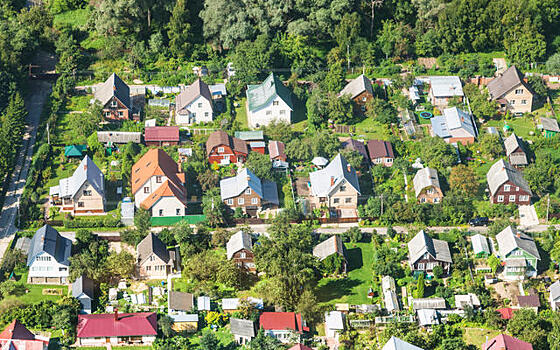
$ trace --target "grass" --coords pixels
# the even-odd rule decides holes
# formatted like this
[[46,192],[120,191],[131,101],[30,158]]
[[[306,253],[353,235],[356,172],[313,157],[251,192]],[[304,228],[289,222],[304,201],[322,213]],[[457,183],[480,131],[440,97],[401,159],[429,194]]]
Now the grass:
[[388,140],[391,134],[389,129],[387,125],[381,124],[377,122],[370,118],[366,118],[353,125],[356,127],[356,135],[365,135],[366,138],[371,139],[375,139]]
[[[118,350],[149,350],[153,348],[150,346],[118,346]],[[104,347],[92,347],[86,346],[88,347],[76,347],[73,349],[82,350],[105,350],[108,348]]]
[[92,98],[91,95],[80,95],[76,96],[72,96],[67,106],[67,110],[72,111],[87,111],[90,105],[90,99]]
[[243,129],[247,129],[249,128],[248,124],[248,120],[246,106],[246,98],[242,98],[241,100],[237,101],[236,102],[240,105],[235,109],[236,115],[236,121],[239,122],[241,128]]
[[[228,348],[234,341],[233,335],[231,333],[227,328],[223,327],[221,329],[220,327],[217,331],[213,331],[222,346],[226,348]],[[199,336],[195,336],[191,338],[190,339],[191,344],[196,346],[196,345],[200,344],[200,341],[201,337]],[[213,332],[209,327],[205,327],[198,333],[200,334],[203,332]]]
[[464,341],[468,344],[471,344],[479,348],[486,342],[486,337],[489,340],[503,332],[496,330],[492,330],[477,328],[466,328],[463,337]]
[[[486,123],[483,127],[487,127],[491,126],[496,127],[499,131],[503,133],[503,128],[506,122],[511,128],[511,131],[516,133],[516,135],[525,139],[532,139],[539,134],[536,129],[531,118],[525,117],[516,117],[506,121],[502,120],[491,120]],[[534,132],[535,135],[531,136],[529,132]],[[504,135],[506,137],[510,135]]]
[[[44,300],[49,300],[56,301],[63,296],[67,295],[69,289],[65,286],[57,285],[35,285],[26,283],[28,274],[28,272],[26,271],[20,274],[16,272],[16,276],[19,275],[22,277],[18,280],[24,283],[25,287],[29,292],[25,294],[18,297],[18,299],[25,303],[35,303]],[[62,295],[43,295],[43,289],[62,289],[63,291]]]
[[59,27],[63,25],[70,25],[73,29],[82,27],[86,25],[91,14],[89,8],[84,9],[78,9],[64,12],[56,15],[53,20],[55,27]]

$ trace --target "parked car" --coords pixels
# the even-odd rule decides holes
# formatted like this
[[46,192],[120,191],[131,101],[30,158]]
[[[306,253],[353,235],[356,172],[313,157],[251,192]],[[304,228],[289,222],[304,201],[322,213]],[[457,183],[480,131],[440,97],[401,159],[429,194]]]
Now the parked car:
[[489,224],[489,220],[488,217],[477,217],[470,220],[469,223],[470,226],[486,226]]

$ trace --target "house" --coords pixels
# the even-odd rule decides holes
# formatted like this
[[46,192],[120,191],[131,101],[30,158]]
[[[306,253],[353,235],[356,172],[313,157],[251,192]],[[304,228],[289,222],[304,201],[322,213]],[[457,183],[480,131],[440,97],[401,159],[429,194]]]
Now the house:
[[126,144],[130,142],[139,144],[141,142],[142,132],[112,131],[97,131],[97,137],[99,142],[108,146],[111,146],[117,144]]
[[488,238],[480,234],[476,234],[471,237],[471,241],[473,250],[476,257],[479,258],[487,258],[491,253],[488,242]]
[[473,308],[478,307],[482,306],[481,305],[480,301],[477,295],[472,293],[467,293],[469,294],[461,295],[456,295],[454,296],[455,302],[455,308],[463,310],[467,307]]
[[532,106],[534,95],[529,86],[525,81],[522,73],[513,65],[506,70],[503,74],[490,81],[487,86],[491,100],[497,101],[500,105],[500,110],[503,112],[509,111],[514,114],[525,113],[530,113],[532,110]]
[[428,328],[441,323],[440,320],[440,315],[439,315],[437,310],[433,309],[417,309],[416,312],[417,317],[419,326],[421,327]]
[[60,179],[57,186],[50,187],[49,192],[50,203],[54,206],[59,207],[61,212],[76,215],[99,215],[105,213],[105,198],[104,175],[90,157],[86,155],[82,160],[71,177]]
[[431,104],[441,109],[446,108],[450,99],[457,98],[462,102],[464,95],[461,82],[458,76],[433,76],[429,78],[430,83],[430,87],[429,91],[428,96],[430,100]]
[[517,305],[513,308],[516,309],[520,309],[525,308],[533,310],[536,313],[538,313],[538,308],[541,306],[540,301],[538,294],[532,294],[528,295],[523,295],[525,296],[517,295],[516,297],[517,301]]
[[179,127],[175,126],[154,126],[152,127],[146,127],[144,131],[144,141],[147,146],[165,146],[178,145],[180,140],[179,131]]
[[273,163],[273,167],[278,168],[280,164],[281,165],[285,164],[287,169],[287,156],[285,152],[285,145],[283,142],[277,141],[269,141],[268,146],[268,150],[270,158]]
[[77,157],[81,158],[83,156],[87,149],[87,145],[68,145],[70,146],[65,146],[64,151],[64,156],[68,158],[73,157]]
[[76,279],[72,285],[72,296],[80,301],[81,307],[81,311],[86,314],[91,314],[93,310],[93,306],[92,305],[94,297],[95,284],[94,281],[83,275]]
[[245,142],[238,138],[229,136],[225,131],[219,130],[211,134],[210,135],[206,143],[206,150],[208,159],[211,164],[216,163],[220,165],[228,165],[232,163],[244,163],[248,155],[248,148]]
[[556,282],[552,284],[549,288],[549,292],[550,292],[549,296],[549,300],[552,311],[556,311],[560,309],[560,281],[556,281]]
[[394,336],[392,336],[383,347],[382,350],[423,350],[423,349],[409,343]]
[[511,226],[508,226],[497,235],[496,238],[498,245],[498,251],[500,259],[505,263],[504,268],[504,277],[508,279],[523,279],[524,276],[533,277],[537,275],[537,266],[540,256],[534,240],[530,237]]
[[187,205],[187,192],[185,186],[185,176],[180,167],[166,152],[161,149],[151,149],[136,162],[132,168],[131,185],[131,191],[134,195],[134,201],[136,208],[142,208],[149,211],[152,216],[167,217],[186,215]]
[[212,122],[214,111],[212,95],[208,85],[200,79],[197,79],[194,83],[188,86],[177,95],[175,99],[175,122],[179,125],[188,125],[198,123],[207,123]]
[[345,249],[341,237],[338,235],[332,235],[331,237],[315,246],[313,249],[313,256],[317,257],[321,261],[325,260],[325,259],[334,254],[340,255],[342,259],[342,265],[341,272],[346,274],[347,268],[347,261],[345,257]]
[[367,149],[369,153],[369,158],[373,166],[380,164],[387,167],[392,167],[394,159],[394,155],[393,148],[390,142],[386,141],[378,140],[369,140],[367,143]]
[[293,105],[290,91],[273,72],[259,85],[248,85],[246,90],[247,100],[247,114],[249,127],[256,128],[269,125],[273,121],[283,122],[289,124],[291,123],[291,114],[293,110]]
[[256,335],[256,331],[254,322],[252,320],[248,320],[235,318],[230,318],[230,330],[234,337],[236,343],[240,345],[245,345],[251,341]]
[[393,290],[384,290],[383,292],[385,308],[389,313],[397,312],[400,311],[400,307],[397,296],[396,292]]
[[195,313],[196,314],[188,314],[183,313],[179,314],[174,314],[168,315],[173,321],[172,329],[178,332],[186,332],[190,333],[195,332],[198,330],[199,315]]
[[119,77],[114,72],[104,83],[95,90],[94,95],[95,100],[99,101],[103,107],[102,112],[105,119],[112,120],[126,120],[131,119],[132,115],[133,104],[131,99],[129,86]]
[[519,205],[529,205],[532,196],[532,192],[527,182],[523,177],[521,172],[502,159],[493,164],[487,174],[487,180],[490,193],[490,201],[494,204],[498,203],[507,204],[513,203]]
[[486,342],[482,346],[482,350],[533,350],[533,346],[529,343],[505,334],[501,334]]
[[432,135],[437,136],[443,139],[448,143],[461,143],[465,145],[474,143],[475,139],[478,135],[477,128],[475,123],[471,115],[463,110],[456,107],[443,109],[443,115],[435,116],[430,119],[432,128]]
[[29,269],[27,283],[34,284],[66,284],[69,276],[69,257],[71,256],[72,242],[67,238],[62,237],[57,230],[48,225],[45,225],[37,230],[30,243],[30,249],[27,258],[27,266]]
[[448,243],[442,240],[433,239],[422,229],[408,244],[409,259],[408,261],[411,269],[415,274],[418,270],[420,272],[433,273],[434,266],[441,266],[445,275],[449,273],[452,260]]
[[49,338],[37,336],[27,329],[22,323],[15,319],[0,333],[0,349],[5,350],[47,350],[49,343]]
[[171,316],[171,314],[185,314],[193,310],[194,306],[194,298],[193,294],[184,292],[176,291],[169,291],[168,296],[168,312]]
[[258,298],[250,297],[244,299],[236,298],[222,298],[222,310],[226,313],[233,313],[237,311],[241,302],[245,300],[249,303],[255,308],[259,310],[262,310],[264,306],[263,300]]
[[337,340],[340,333],[345,331],[345,314],[339,311],[331,311],[329,312],[325,312],[325,333],[327,338],[333,338]]
[[[344,138],[341,144],[341,148],[345,150],[358,152],[362,157],[364,162],[368,160],[369,159],[366,147],[362,141],[355,140],[351,138]],[[392,147],[391,150],[392,152]]]
[[419,309],[424,309],[443,310],[447,308],[445,299],[440,297],[436,297],[432,298],[418,298],[412,299],[412,306],[414,311],[421,310]]
[[217,83],[219,84],[213,84],[208,86],[213,100],[222,100],[227,94],[226,85],[222,83]]
[[560,134],[560,128],[557,120],[552,118],[541,117],[541,122],[543,133],[546,139],[547,138],[555,137],[559,132]]
[[259,319],[260,328],[264,329],[265,335],[274,337],[283,343],[289,343],[300,342],[302,333],[310,331],[306,325],[300,313],[288,312],[262,312]]
[[310,173],[310,194],[309,201],[312,209],[328,208],[331,213],[339,217],[357,217],[358,196],[360,192],[358,177],[355,170],[340,153],[325,167],[326,168]]
[[339,96],[347,96],[352,99],[358,109],[363,112],[366,110],[366,103],[373,98],[374,91],[370,79],[363,74],[352,80],[340,91]]
[[528,158],[526,149],[522,140],[514,133],[504,140],[504,145],[508,159],[510,164],[516,167],[528,165]]
[[136,247],[137,262],[136,267],[138,277],[142,279],[165,279],[174,270],[175,262],[175,251],[169,251],[165,245],[154,233],[150,232]]
[[125,345],[150,345],[155,341],[157,334],[157,314],[153,312],[129,313],[118,314],[117,310],[112,314],[103,314],[79,315],[76,329],[77,333],[77,345],[82,346],[90,346],[105,347],[107,343],[112,346]]
[[222,201],[232,210],[240,207],[246,213],[251,216],[256,216],[259,211],[271,208],[277,208],[279,204],[278,193],[276,183],[272,181],[264,180],[259,179],[256,175],[247,168],[242,168],[235,177],[226,178],[220,181],[220,192]]
[[413,179],[413,183],[416,197],[420,203],[440,203],[443,198],[443,193],[441,189],[437,171],[432,168],[427,167],[419,170],[418,171]]
[[236,131],[234,134],[235,137],[245,141],[250,150],[250,151],[265,154],[266,149],[266,145],[264,141],[264,134],[262,130],[256,131]]
[[231,236],[226,246],[227,258],[234,261],[238,267],[245,269],[252,272],[256,272],[256,267],[254,263],[254,255],[252,251],[252,243],[251,236],[248,232],[240,231]]

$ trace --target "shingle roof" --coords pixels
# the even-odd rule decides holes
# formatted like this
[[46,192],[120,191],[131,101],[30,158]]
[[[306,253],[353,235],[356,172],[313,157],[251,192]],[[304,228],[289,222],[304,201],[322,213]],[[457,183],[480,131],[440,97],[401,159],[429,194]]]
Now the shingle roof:
[[505,139],[504,144],[506,151],[506,155],[509,156],[515,151],[519,148],[525,153],[526,153],[526,151],[523,142],[519,139],[515,133],[512,133],[509,137]]
[[340,91],[339,96],[348,95],[353,99],[365,91],[373,95],[373,90],[371,80],[363,74],[352,80]]
[[527,182],[519,171],[513,167],[507,162],[502,159],[493,164],[489,170],[487,174],[487,180],[491,195],[494,195],[500,187],[502,185],[509,180],[515,185],[532,195],[531,190]]
[[428,187],[433,186],[439,189],[441,188],[440,185],[437,171],[432,168],[427,167],[419,170],[416,174],[413,179],[413,183],[416,197],[422,192],[422,190]]
[[249,233],[242,231],[240,231],[231,236],[226,246],[227,258],[231,259],[235,253],[243,249],[250,251],[252,250],[252,244],[251,237]]
[[423,349],[409,343],[394,336],[392,336],[383,347],[382,350],[423,350]]
[[501,257],[504,258],[512,251],[517,248],[521,249],[526,252],[540,260],[540,256],[537,247],[534,240],[529,236],[519,231],[512,226],[508,226],[497,235],[496,239],[498,243],[499,251]]
[[259,85],[248,85],[246,90],[248,107],[250,111],[255,111],[267,105],[278,96],[287,104],[289,108],[293,110],[293,106],[291,97],[291,93],[287,87],[280,81],[274,73],[272,73]]
[[443,115],[431,117],[432,131],[438,136],[442,138],[447,138],[454,137],[452,138],[469,137],[477,137],[477,132],[470,114],[456,107],[443,109]]
[[420,230],[416,235],[408,244],[409,258],[409,263],[413,264],[421,258],[425,253],[429,253],[435,260],[452,263],[451,253],[450,252],[448,243],[444,241],[431,238],[424,230]]
[[412,302],[413,310],[426,309],[446,309],[446,302],[444,298],[438,297],[434,297],[436,298],[416,298],[412,300]]
[[206,143],[206,151],[208,156],[212,150],[216,147],[221,145],[225,145],[231,147],[234,151],[239,152],[244,154],[248,154],[248,150],[247,145],[244,141],[238,138],[229,136],[225,131],[219,130],[211,134],[210,135]]
[[482,345],[482,350],[534,350],[531,344],[527,342],[521,340],[504,334],[501,334],[496,337],[488,341]]
[[360,194],[360,188],[358,178],[355,170],[346,160],[341,154],[338,154],[325,168],[311,173],[310,174],[311,191],[314,196],[321,197],[326,197],[343,182],[348,183]]
[[490,254],[491,252],[488,243],[488,238],[480,234],[475,234],[477,235],[472,236],[471,240],[473,248],[473,250],[475,254],[484,253]]
[[341,142],[341,146],[343,149],[355,151],[359,153],[366,159],[368,158],[368,154],[366,150],[366,148],[363,142],[349,138]]
[[193,294],[184,292],[176,291],[170,291],[169,296],[168,305],[169,309],[181,311],[192,311],[194,304],[194,298]]
[[501,76],[495,78],[489,82],[487,86],[490,97],[495,100],[503,96],[508,92],[520,84],[524,84],[523,79],[522,73],[513,65],[506,70]]
[[315,246],[313,249],[313,255],[321,260],[323,260],[329,256],[333,254],[337,253],[344,257],[344,246],[341,237],[338,235],[334,235]]
[[98,87],[94,94],[95,98],[99,101],[104,105],[113,97],[115,97],[129,109],[131,108],[130,97],[130,90],[128,85],[119,77],[114,73],[99,87]]
[[201,96],[210,102],[211,107],[212,105],[212,95],[208,85],[200,79],[197,79],[194,83],[188,86],[177,95],[175,99],[176,110],[179,111],[194,101]]
[[170,254],[165,245],[154,233],[150,232],[137,246],[137,257],[140,264],[142,264],[153,253],[163,261],[168,264],[170,260]]
[[369,140],[367,143],[367,148],[369,153],[369,157],[372,161],[377,158],[385,157],[394,158],[394,154],[392,146],[390,142],[381,140]]
[[560,298],[560,281],[557,281],[554,283],[549,287],[550,295],[553,301],[554,301]]
[[94,297],[94,281],[85,276],[81,276],[76,279],[72,285],[72,296],[76,298],[82,294],[83,293],[91,299],[95,298]]
[[49,225],[45,225],[37,230],[31,241],[30,248],[27,259],[27,266],[29,267],[37,255],[44,252],[52,256],[58,263],[69,266],[69,258],[71,254],[71,250],[72,244],[71,240],[61,236],[56,229],[53,228]]
[[115,320],[115,314],[104,314],[82,315],[78,315],[78,323],[76,329],[78,338],[105,337],[117,337],[149,335],[153,336],[157,335],[157,315],[153,312],[144,312],[142,313],[128,313],[118,314],[118,320]]
[[543,127],[544,130],[556,132],[560,132],[560,130],[559,125],[557,120],[552,118],[541,117],[541,123]]
[[102,196],[104,196],[104,177],[101,171],[89,156],[86,155],[82,160],[71,177],[61,179],[58,186],[51,187],[50,193],[58,192],[59,197],[68,197],[72,198],[77,194],[79,190],[86,181]]
[[177,163],[163,150],[158,148],[151,149],[136,162],[132,168],[132,177],[131,181],[132,185],[132,193],[135,195],[152,176],[164,176],[179,188],[183,187],[184,179],[184,173],[178,173],[179,168]]
[[429,78],[430,80],[431,88],[433,96],[439,97],[464,96],[460,79],[456,76],[433,76]]
[[536,293],[531,295],[527,295],[523,296],[519,295],[515,298],[517,298],[517,305],[522,308],[527,307],[539,307],[541,306],[540,302],[539,297]]
[[236,176],[224,179],[220,181],[220,190],[222,201],[230,198],[234,198],[240,195],[248,188],[249,188],[259,196],[263,201],[276,204],[279,204],[277,189],[275,182],[260,179],[252,172],[246,168],[242,168]]
[[235,318],[231,318],[230,321],[231,333],[235,335],[254,338],[256,334],[255,329],[255,325],[252,320],[248,320]]
[[146,127],[144,131],[144,138],[146,142],[153,141],[168,141],[177,142],[180,140],[179,131],[179,126],[155,126],[153,127]]

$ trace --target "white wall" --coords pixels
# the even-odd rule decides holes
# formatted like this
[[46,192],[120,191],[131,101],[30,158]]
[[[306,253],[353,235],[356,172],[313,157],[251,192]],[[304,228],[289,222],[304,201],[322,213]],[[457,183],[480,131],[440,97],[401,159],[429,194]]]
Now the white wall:
[[[29,277],[63,277],[68,278],[69,274],[69,267],[61,264],[56,261],[53,257],[43,251],[42,253],[36,256],[29,269]],[[38,261],[38,257],[50,257],[50,261]],[[36,269],[41,267],[41,270]],[[61,272],[60,269],[64,269]]]
[[[257,110],[252,112],[248,110],[248,121],[249,127],[253,128],[257,128],[264,125],[265,126],[269,124],[274,120],[281,121],[291,124],[291,110],[289,106],[278,96],[276,99],[272,101],[267,105]],[[278,101],[278,105],[274,105],[274,101]],[[284,111],[284,114],[281,114],[281,111]]]
[[[152,215],[153,217],[185,216],[185,208],[184,204],[179,201],[176,197],[161,197],[152,207]],[[180,211],[180,215],[177,215],[176,211],[178,208]],[[160,215],[159,212],[161,210],[163,211],[163,215]]]
[[[179,113],[176,113],[175,122],[180,125],[188,125],[188,124],[204,122],[207,123],[212,121],[213,119],[212,103],[208,100],[202,96],[200,96],[192,102],[181,110],[183,114]],[[187,110],[191,112],[190,114],[185,113]],[[207,117],[205,114],[208,113]]]
[[[144,185],[140,187],[138,191],[134,194],[135,198],[135,204],[136,208],[140,208],[140,204],[151,194],[159,188],[167,179],[167,177],[162,175],[161,178],[161,183],[157,183],[156,180],[156,176],[153,176],[149,178]],[[149,193],[144,193],[144,187],[149,187]],[[138,170],[141,171],[143,170]]]

